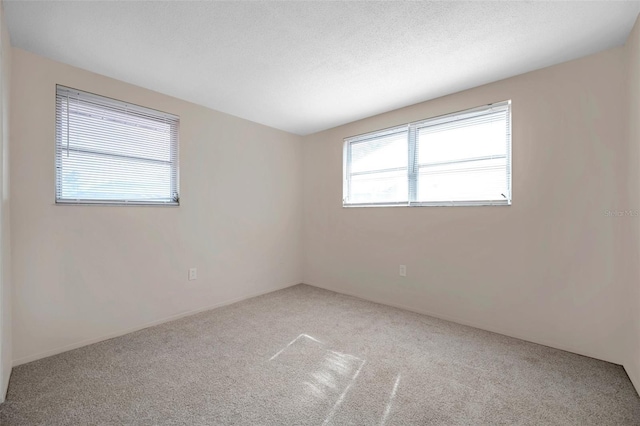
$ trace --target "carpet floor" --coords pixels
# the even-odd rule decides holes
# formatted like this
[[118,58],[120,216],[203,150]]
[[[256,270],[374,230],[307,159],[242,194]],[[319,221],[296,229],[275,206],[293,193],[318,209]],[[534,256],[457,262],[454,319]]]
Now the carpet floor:
[[433,425],[559,425],[640,425],[640,400],[621,366],[512,338],[303,285],[293,287],[119,337],[20,366],[13,370],[7,400],[0,408],[0,425]]

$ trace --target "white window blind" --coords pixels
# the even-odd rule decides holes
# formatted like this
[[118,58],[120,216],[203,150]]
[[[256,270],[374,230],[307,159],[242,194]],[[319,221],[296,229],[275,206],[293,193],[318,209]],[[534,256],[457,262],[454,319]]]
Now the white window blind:
[[179,118],[173,115],[58,85],[56,92],[56,203],[142,204],[179,205],[178,169],[178,140]]
[[370,133],[345,139],[344,192],[343,204],[347,206],[370,205],[409,205],[413,206],[436,205],[498,205],[511,204],[511,145],[510,100],[465,111],[425,120],[390,129]]

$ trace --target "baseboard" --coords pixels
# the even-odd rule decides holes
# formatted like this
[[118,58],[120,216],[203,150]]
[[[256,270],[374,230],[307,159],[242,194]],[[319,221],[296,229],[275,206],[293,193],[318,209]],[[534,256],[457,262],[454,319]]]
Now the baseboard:
[[1,404],[5,401],[8,389],[9,381],[10,381],[11,369],[9,369],[9,373],[5,379],[3,376],[3,383],[0,384],[0,404]]
[[622,363],[616,360],[606,359],[601,356],[564,345],[556,342],[539,339],[533,339],[514,331],[458,318],[432,311],[424,310],[399,304],[392,303],[367,296],[338,289],[328,286],[306,283],[304,283],[311,286],[358,298],[364,300],[416,313],[429,316],[467,326],[507,336],[553,348],[604,361],[620,365]]
[[14,367],[44,358],[62,353],[85,346],[107,340],[158,325],[202,312],[214,309],[273,292],[294,286],[300,283],[290,284],[251,294],[237,298],[183,312],[138,326],[110,333],[96,338],[88,339],[28,356],[13,360],[12,366]]
[[628,368],[625,364],[624,368],[632,383],[635,388],[637,393],[640,395],[640,377],[638,374],[638,370],[635,368]]

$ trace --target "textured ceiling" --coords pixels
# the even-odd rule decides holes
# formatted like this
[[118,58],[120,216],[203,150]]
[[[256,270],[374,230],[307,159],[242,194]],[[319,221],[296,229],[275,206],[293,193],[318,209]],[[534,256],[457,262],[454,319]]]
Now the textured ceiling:
[[213,108],[224,112],[298,134],[307,134],[373,115],[600,51],[623,44],[639,12],[639,2],[179,2],[67,1],[27,2],[3,1],[13,46],[62,62]]

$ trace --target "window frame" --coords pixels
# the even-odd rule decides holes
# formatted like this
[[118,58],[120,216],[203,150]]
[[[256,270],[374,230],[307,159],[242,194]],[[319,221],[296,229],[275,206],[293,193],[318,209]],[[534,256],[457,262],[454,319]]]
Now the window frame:
[[[405,124],[345,138],[343,145],[343,207],[347,208],[358,207],[435,207],[458,206],[511,206],[513,197],[512,180],[512,157],[511,100],[506,100],[473,108],[433,117]],[[507,190],[506,199],[502,200],[433,201],[417,201],[417,186],[419,170],[417,143],[417,133],[422,128],[472,118],[502,110],[506,111],[506,163],[506,180]],[[408,159],[407,174],[408,188],[407,201],[395,202],[384,202],[352,203],[348,202],[350,195],[351,176],[354,175],[350,172],[351,162],[351,148],[353,144],[381,137],[387,135],[402,132],[407,132],[407,151]]]
[[[149,207],[153,206],[180,207],[180,182],[179,149],[180,117],[176,115],[143,106],[97,94],[76,89],[60,84],[55,84],[56,91],[55,95],[56,103],[55,110],[54,165],[55,169],[54,190],[54,205],[104,206],[134,206]],[[58,197],[62,189],[62,171],[60,147],[63,142],[59,142],[59,137],[63,132],[59,127],[59,122],[65,118],[59,117],[58,104],[58,99],[60,91],[75,95],[87,102],[93,103],[96,107],[106,109],[111,108],[135,111],[138,115],[147,115],[149,120],[158,121],[164,118],[172,128],[170,138],[170,182],[172,197],[171,201],[160,201],[140,200],[123,198],[114,199],[64,198]],[[136,157],[124,154],[105,153],[93,152],[89,149],[78,148],[73,150],[82,153],[113,157],[121,159],[133,159],[142,162],[162,162],[154,158]]]

